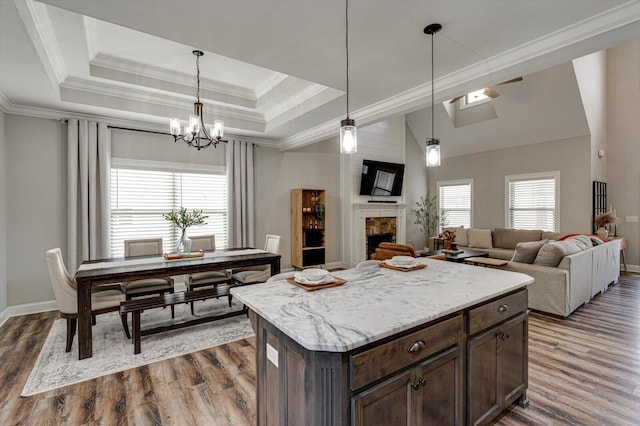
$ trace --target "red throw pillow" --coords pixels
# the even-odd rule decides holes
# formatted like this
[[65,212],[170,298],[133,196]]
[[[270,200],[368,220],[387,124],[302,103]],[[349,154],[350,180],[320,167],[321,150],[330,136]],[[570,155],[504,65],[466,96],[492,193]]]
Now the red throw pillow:
[[609,241],[605,239],[596,234],[580,234],[574,233],[576,234],[568,234],[558,239],[558,241],[562,241],[568,238],[580,235],[585,235],[591,237],[595,237],[599,239],[604,242],[605,242]]

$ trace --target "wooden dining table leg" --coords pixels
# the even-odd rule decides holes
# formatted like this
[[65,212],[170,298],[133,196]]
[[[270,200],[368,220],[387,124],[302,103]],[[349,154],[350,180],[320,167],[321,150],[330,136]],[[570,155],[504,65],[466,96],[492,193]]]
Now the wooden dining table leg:
[[92,357],[92,326],[91,303],[91,282],[78,281],[77,283],[78,331],[79,360]]

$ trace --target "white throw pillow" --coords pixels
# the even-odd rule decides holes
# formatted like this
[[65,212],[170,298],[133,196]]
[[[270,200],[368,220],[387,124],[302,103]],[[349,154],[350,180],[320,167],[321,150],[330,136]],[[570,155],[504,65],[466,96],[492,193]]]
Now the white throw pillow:
[[479,248],[488,249],[493,248],[491,229],[472,229],[467,229],[468,241],[468,247],[473,248]]

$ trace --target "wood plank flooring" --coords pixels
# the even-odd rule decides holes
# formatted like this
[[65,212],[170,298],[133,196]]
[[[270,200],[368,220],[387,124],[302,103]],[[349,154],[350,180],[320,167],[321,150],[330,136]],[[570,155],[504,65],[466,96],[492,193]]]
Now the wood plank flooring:
[[[254,425],[256,420],[255,393],[255,342],[253,338],[170,359],[26,398],[19,396],[53,322],[59,316],[54,312],[11,318],[0,329],[0,425],[94,425]],[[503,425],[640,425],[640,275],[627,274],[620,277],[620,283],[573,313],[569,319],[563,320],[534,313],[530,315],[529,338],[529,408],[513,406],[496,422]]]

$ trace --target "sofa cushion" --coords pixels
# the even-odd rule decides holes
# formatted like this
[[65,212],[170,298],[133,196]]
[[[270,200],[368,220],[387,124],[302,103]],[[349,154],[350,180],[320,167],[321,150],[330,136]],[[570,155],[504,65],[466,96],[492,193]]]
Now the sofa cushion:
[[492,240],[491,231],[490,229],[478,229],[472,228],[468,229],[467,233],[469,241],[468,247],[473,248],[493,248]]
[[468,240],[467,231],[469,230],[463,227],[447,227],[442,230],[447,230],[455,232],[455,239],[454,241],[460,246],[468,246]]
[[511,260],[511,261],[516,262],[531,264],[534,262],[540,249],[541,249],[543,245],[549,242],[548,240],[538,240],[540,241],[519,242],[516,246],[515,251]]
[[518,242],[534,241],[542,239],[542,230],[529,230],[511,229],[497,228],[493,230],[493,247],[497,247],[511,249],[515,249]]
[[541,239],[554,240],[558,240],[564,235],[566,235],[564,233],[549,231],[543,231],[541,238]]
[[577,253],[584,250],[584,241],[580,241],[574,238],[571,238],[564,241],[555,241],[544,244],[540,249],[534,261],[534,265],[557,267],[565,256]]
[[495,259],[507,260],[508,261],[512,259],[514,252],[514,250],[509,249],[495,248],[496,247],[489,249],[482,249],[485,250],[489,253],[489,257]]

